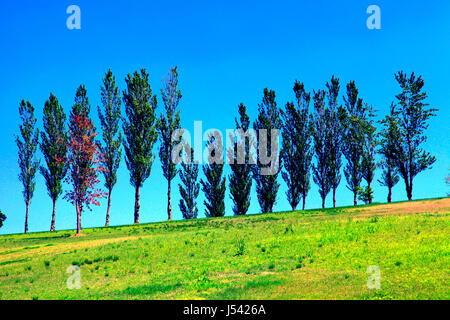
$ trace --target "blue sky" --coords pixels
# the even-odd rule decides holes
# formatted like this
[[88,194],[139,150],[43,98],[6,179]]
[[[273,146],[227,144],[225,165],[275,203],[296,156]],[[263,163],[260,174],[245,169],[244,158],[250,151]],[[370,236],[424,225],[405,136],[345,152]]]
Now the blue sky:
[[[2,130],[0,161],[0,208],[8,217],[0,234],[23,232],[25,209],[18,177],[17,150],[13,135],[18,132],[19,119],[18,108],[21,98],[28,100],[35,106],[38,125],[42,127],[42,108],[51,91],[55,94],[68,114],[73,103],[76,88],[81,84],[86,84],[94,122],[99,125],[95,107],[100,104],[100,89],[102,78],[109,67],[113,70],[121,90],[125,87],[124,79],[127,73],[143,68],[149,70],[152,87],[159,99],[158,113],[163,109],[160,95],[161,81],[172,65],[178,65],[183,96],[180,105],[182,126],[193,131],[194,120],[203,121],[203,128],[233,129],[238,104],[242,102],[247,105],[250,117],[254,119],[265,87],[275,90],[279,107],[294,99],[292,89],[295,79],[303,81],[308,90],[323,88],[333,74],[341,79],[340,103],[347,82],[355,79],[362,98],[379,110],[379,119],[385,114],[399,89],[394,77],[396,71],[415,72],[423,76],[430,106],[440,108],[438,116],[432,119],[426,146],[438,159],[433,169],[421,174],[415,179],[414,198],[441,197],[448,192],[444,180],[450,164],[449,145],[450,87],[447,79],[450,72],[450,2],[446,0],[437,1],[324,1],[160,1],[75,1],[12,1],[3,3],[0,14],[1,108],[0,126]],[[141,222],[161,221],[166,219],[166,183],[157,159],[141,192]],[[133,223],[134,192],[129,182],[129,175],[123,160],[118,173],[118,182],[112,193],[111,225]],[[29,230],[34,231],[49,230],[52,206],[42,176],[38,175],[35,194],[30,207]],[[61,198],[57,203],[56,229],[75,228],[75,209]],[[104,225],[106,206],[105,199],[101,206],[83,214],[83,227]],[[66,8],[73,3],[81,8],[81,30],[68,30],[66,26]],[[366,8],[373,3],[381,8],[381,30],[368,30]],[[352,205],[352,198],[343,178],[337,194],[338,205]],[[314,208],[322,205],[317,188],[314,184],[307,199],[307,208]],[[281,186],[275,210],[289,210],[285,195],[286,187],[280,176]],[[175,219],[181,219],[176,177],[172,196]],[[394,188],[393,200],[407,199],[402,181]],[[375,201],[385,201],[387,190],[375,183]],[[250,213],[260,212],[253,186]],[[232,215],[232,204],[227,190],[226,215]],[[203,198],[200,194],[199,201],[200,217],[204,216]],[[327,207],[333,203],[329,195]]]

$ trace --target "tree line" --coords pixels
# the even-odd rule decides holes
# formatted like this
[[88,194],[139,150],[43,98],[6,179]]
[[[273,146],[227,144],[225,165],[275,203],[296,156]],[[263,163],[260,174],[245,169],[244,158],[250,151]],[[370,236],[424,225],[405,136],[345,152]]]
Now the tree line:
[[[308,92],[302,82],[295,81],[293,89],[295,100],[286,103],[283,109],[277,106],[275,90],[264,89],[262,102],[258,106],[257,118],[252,122],[243,103],[238,104],[238,115],[235,119],[235,127],[243,131],[267,129],[267,141],[261,141],[258,135],[255,142],[249,135],[241,140],[234,140],[234,150],[227,150],[236,161],[238,147],[245,150],[245,159],[230,164],[231,172],[227,178],[235,215],[246,215],[251,202],[250,191],[254,182],[261,212],[272,212],[277,199],[280,183],[277,177],[280,173],[287,187],[286,197],[292,209],[296,210],[300,203],[304,211],[312,179],[318,187],[324,209],[327,196],[332,193],[333,207],[337,205],[336,192],[341,183],[343,171],[347,188],[352,192],[354,206],[360,200],[369,205],[373,199],[373,182],[377,167],[382,169],[380,184],[387,188],[387,201],[391,203],[393,187],[403,178],[408,200],[412,200],[414,176],[432,166],[436,158],[423,149],[430,117],[435,116],[437,109],[429,107],[422,77],[400,71],[394,75],[400,89],[391,105],[389,113],[380,121],[375,121],[376,110],[361,98],[355,81],[348,82],[341,100],[341,82],[334,76],[325,84],[325,88]],[[143,69],[127,75],[125,88],[121,95],[111,70],[106,71],[101,88],[101,106],[97,107],[101,134],[100,139],[91,119],[91,107],[84,84],[78,87],[68,120],[63,108],[52,92],[43,107],[43,131],[37,129],[33,106],[29,101],[21,100],[19,107],[21,122],[19,129],[20,134],[15,136],[18,149],[19,178],[23,186],[23,196],[26,208],[24,233],[28,231],[29,208],[35,188],[35,178],[38,171],[42,174],[52,205],[50,230],[55,231],[56,204],[63,191],[63,180],[70,186],[63,197],[74,205],[77,215],[77,234],[80,234],[82,212],[99,203],[100,198],[107,198],[105,226],[109,226],[112,191],[117,181],[117,172],[124,152],[125,163],[130,175],[130,183],[135,189],[134,223],[139,223],[140,207],[140,189],[149,176],[157,152],[161,163],[163,175],[167,182],[167,219],[172,220],[171,192],[173,179],[179,174],[180,210],[185,219],[197,218],[198,213],[197,200],[200,190],[205,194],[206,217],[225,216],[225,195],[227,184],[223,162],[210,161],[202,166],[204,177],[199,180],[199,164],[192,160],[175,166],[172,158],[175,142],[171,133],[181,128],[179,104],[182,96],[178,81],[178,67],[172,67],[164,80],[161,94],[164,110],[157,115],[157,96],[152,91],[147,71]],[[250,146],[253,142],[258,150],[265,144],[270,151],[273,132],[281,132],[282,144],[276,159],[279,164],[274,174],[264,175],[261,170],[273,164],[261,161],[259,151],[255,164],[250,160]],[[194,150],[188,146],[182,150],[188,159],[194,160]],[[214,136],[210,136],[206,145],[222,144]],[[103,175],[106,192],[99,187],[99,174]],[[223,158],[223,153],[209,155],[212,159]],[[37,157],[38,146],[43,156],[43,164]],[[0,211],[0,226],[6,217]],[[154,149],[159,139],[159,151]],[[122,102],[126,112],[122,116]]]

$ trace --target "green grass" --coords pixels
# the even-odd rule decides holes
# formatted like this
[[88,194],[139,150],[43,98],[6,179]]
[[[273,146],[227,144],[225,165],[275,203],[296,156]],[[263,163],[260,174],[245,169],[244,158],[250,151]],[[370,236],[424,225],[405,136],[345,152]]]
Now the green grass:
[[[0,299],[450,299],[450,199],[434,199],[407,203],[396,203],[389,206],[377,205],[296,212],[289,212],[210,219],[203,219],[103,228],[83,229],[84,237],[70,237],[74,232],[70,230],[27,234],[0,236]],[[366,285],[369,276],[366,272],[370,265],[379,266],[381,273],[381,290],[369,290]],[[81,271],[81,289],[68,290],[66,282],[71,275],[65,272],[70,265],[78,265]]]

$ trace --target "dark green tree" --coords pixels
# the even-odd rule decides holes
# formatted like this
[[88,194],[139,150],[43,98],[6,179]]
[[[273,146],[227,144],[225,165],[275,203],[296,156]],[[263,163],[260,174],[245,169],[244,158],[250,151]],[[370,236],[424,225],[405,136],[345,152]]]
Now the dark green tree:
[[280,115],[280,109],[277,107],[275,91],[265,88],[262,103],[258,105],[258,116],[253,125],[254,129],[257,133],[256,145],[257,153],[257,160],[256,164],[252,166],[253,176],[256,183],[256,189],[258,200],[262,213],[266,213],[273,212],[273,208],[276,202],[277,195],[280,185],[277,180],[278,175],[281,169],[282,161],[279,154],[280,152],[278,140],[280,131],[282,127],[282,121]]
[[1,210],[0,211],[0,229],[3,225],[3,223],[6,219],[6,216],[3,214]]
[[314,91],[313,99],[314,105],[314,112],[311,121],[314,127],[313,134],[315,157],[316,161],[313,165],[313,176],[314,182],[318,185],[320,194],[322,201],[322,208],[325,208],[325,204],[326,198],[332,187],[330,176],[330,157],[330,146],[331,132],[329,126],[331,117],[329,109],[325,109],[325,100],[326,92],[322,90]]
[[104,184],[108,191],[108,199],[105,226],[109,226],[111,201],[112,190],[117,181],[117,171],[120,164],[122,153],[121,147],[122,137],[119,126],[121,115],[121,98],[119,90],[116,84],[115,78],[110,68],[105,75],[101,89],[101,98],[103,109],[99,106],[97,108],[102,130],[103,144],[99,146],[100,151],[103,155],[102,163],[106,169],[103,173],[105,180]]
[[[378,145],[378,140],[376,132],[376,128],[373,124],[375,115],[372,107],[366,104],[365,108],[366,110],[364,119],[362,119],[364,141],[363,144],[363,152],[362,159],[361,163],[362,175],[367,184],[367,187],[372,191],[371,185],[373,180],[375,176],[375,172],[377,165],[375,158],[376,153],[376,149]],[[372,198],[368,198],[370,205],[372,202]]]
[[329,143],[329,176],[333,197],[333,207],[336,207],[336,191],[340,183],[341,179],[342,154],[343,142],[343,127],[341,121],[342,108],[338,106],[338,99],[340,87],[340,83],[339,79],[332,76],[331,81],[325,85],[328,89],[327,94],[330,117],[329,126],[328,128],[330,136]]
[[65,125],[66,117],[63,108],[56,97],[51,93],[49,98],[45,103],[43,113],[43,120],[44,132],[41,132],[41,141],[40,148],[48,168],[41,166],[40,171],[44,178],[49,196],[52,200],[53,209],[52,212],[50,231],[55,231],[56,205],[57,200],[62,192],[62,182],[67,172],[67,167],[66,161],[68,137]]
[[159,132],[160,144],[159,155],[164,177],[168,180],[167,199],[168,197],[167,208],[168,220],[172,220],[171,191],[171,182],[177,173],[176,167],[172,160],[172,151],[175,144],[180,142],[178,141],[172,141],[172,133],[176,130],[180,128],[180,114],[177,107],[182,96],[181,92],[178,88],[178,76],[177,67],[173,67],[165,79],[161,93],[165,108],[165,114],[161,114],[157,127]]
[[194,155],[193,150],[189,145],[185,150],[192,155],[190,157],[188,163],[182,162],[181,165],[180,176],[181,184],[179,184],[179,189],[181,198],[179,204],[180,209],[182,213],[184,219],[196,219],[198,214],[197,202],[197,198],[199,194],[200,188],[200,184],[198,181],[198,163],[194,162]]
[[128,119],[123,118],[123,128],[125,139],[123,142],[126,157],[125,158],[127,167],[130,172],[130,183],[135,189],[134,223],[139,223],[140,203],[140,189],[145,181],[149,176],[151,172],[151,167],[155,157],[152,149],[158,137],[156,126],[157,121],[155,111],[157,104],[156,95],[152,95],[152,91],[149,81],[149,75],[144,68],[139,72],[136,71],[132,74],[128,74],[126,79],[127,89],[123,93],[123,99],[125,106],[125,112]]
[[306,93],[303,83],[296,81],[293,89],[296,97],[299,120],[296,125],[296,129],[298,136],[297,145],[298,155],[297,162],[299,167],[298,178],[298,183],[300,192],[302,199],[302,209],[305,210],[306,198],[311,187],[310,178],[313,154],[312,137],[312,124],[310,120],[309,106],[311,98],[310,93]]
[[393,107],[393,116],[396,120],[399,139],[395,143],[394,154],[393,158],[396,166],[405,183],[408,200],[412,200],[413,190],[413,180],[416,175],[432,166],[436,160],[436,158],[424,150],[422,145],[426,142],[427,138],[425,132],[429,125],[428,121],[439,110],[434,108],[427,109],[428,104],[424,101],[428,98],[426,91],[423,91],[424,81],[421,76],[418,77],[413,73],[409,76],[401,71],[395,75],[396,79],[403,91],[395,97],[399,103]]
[[363,121],[366,111],[362,99],[358,97],[358,90],[354,81],[350,81],[347,85],[347,92],[344,98],[345,111],[342,116],[341,119],[344,129],[343,138],[343,153],[347,161],[344,172],[347,182],[347,188],[354,194],[354,205],[357,205],[358,187],[360,187],[363,178],[362,165],[362,159],[364,152],[364,132]]
[[219,132],[217,131],[208,136],[208,140],[206,145],[209,151],[208,160],[208,164],[203,165],[203,171],[205,176],[205,180],[201,179],[202,191],[204,192],[206,200],[204,202],[206,209],[205,213],[206,217],[220,217],[225,215],[225,201],[226,181],[225,177],[222,177],[224,165],[223,162],[223,142]]
[[251,146],[254,142],[253,137],[246,134],[249,133],[250,119],[246,112],[246,106],[242,103],[238,106],[239,112],[239,121],[236,117],[235,119],[237,135],[233,145],[233,150],[226,150],[229,154],[231,173],[229,177],[229,185],[231,197],[233,204],[233,209],[234,215],[245,215],[247,212],[250,205],[250,194],[252,183],[252,176],[251,153],[250,155]]
[[39,160],[36,159],[36,153],[39,141],[39,130],[36,126],[36,119],[34,115],[34,108],[29,101],[21,100],[19,108],[19,112],[22,123],[19,128],[20,130],[20,136],[15,135],[16,142],[18,149],[18,162],[20,170],[19,179],[22,183],[23,187],[23,195],[26,206],[25,227],[23,232],[28,233],[28,224],[29,208],[35,189],[35,176],[39,166]]

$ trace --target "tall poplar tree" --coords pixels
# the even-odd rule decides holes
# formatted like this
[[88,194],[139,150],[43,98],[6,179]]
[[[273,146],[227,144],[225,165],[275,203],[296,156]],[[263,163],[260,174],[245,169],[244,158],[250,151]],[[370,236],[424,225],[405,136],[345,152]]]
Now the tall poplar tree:
[[427,138],[425,132],[429,125],[429,120],[435,113],[439,109],[431,108],[427,108],[428,104],[424,101],[428,98],[426,91],[423,91],[424,81],[421,76],[417,77],[413,72],[410,76],[401,71],[395,75],[396,79],[400,86],[402,92],[396,96],[398,102],[393,109],[393,116],[396,120],[399,132],[398,139],[395,144],[394,153],[394,161],[397,168],[405,183],[408,200],[412,200],[413,190],[413,180],[416,175],[432,166],[437,159],[424,149],[422,145],[426,142]]
[[220,217],[225,215],[225,201],[226,181],[225,177],[222,177],[224,165],[223,162],[223,141],[219,140],[217,135],[210,135],[206,145],[209,150],[208,160],[208,164],[203,165],[203,171],[206,178],[201,180],[202,189],[205,195],[206,200],[204,202],[206,209],[205,213],[206,217]]
[[177,107],[182,96],[181,92],[178,88],[178,76],[177,67],[173,67],[165,79],[161,93],[165,108],[165,114],[161,114],[157,127],[159,132],[160,142],[159,156],[160,158],[163,174],[168,183],[167,194],[167,208],[168,220],[172,220],[171,191],[171,182],[177,174],[177,170],[175,165],[172,161],[172,151],[175,143],[179,143],[179,141],[172,141],[172,134],[175,130],[180,128],[180,115]]
[[395,146],[395,142],[398,138],[399,133],[397,124],[395,119],[393,116],[394,109],[394,105],[392,102],[390,110],[390,114],[385,116],[384,120],[378,121],[383,125],[382,129],[380,133],[379,150],[378,152],[382,155],[381,165],[383,169],[381,180],[377,180],[381,185],[387,187],[388,191],[387,201],[389,204],[392,200],[392,188],[399,182],[398,169],[395,165],[394,158]]
[[105,180],[104,184],[108,191],[108,199],[105,226],[109,226],[111,201],[112,190],[117,181],[117,171],[120,164],[122,153],[121,147],[122,137],[119,124],[121,116],[121,96],[112,72],[109,68],[105,75],[101,89],[101,98],[103,109],[98,105],[98,114],[101,124],[103,141],[103,145],[99,145],[100,151],[103,155],[103,165],[106,169],[103,173]]
[[[253,125],[254,129],[257,133],[257,142],[256,146],[257,152],[257,163],[252,166],[253,176],[256,183],[256,189],[258,200],[262,213],[266,213],[273,212],[273,208],[276,202],[277,195],[280,184],[276,181],[282,165],[282,161],[280,158],[278,145],[274,146],[276,154],[271,154],[272,146],[272,135],[280,131],[282,127],[282,121],[280,116],[280,112],[275,99],[275,91],[265,88],[262,103],[258,105],[258,116]],[[260,134],[262,129],[266,130],[267,145],[264,145],[260,138]],[[261,161],[263,157],[271,157],[270,161],[266,164]],[[264,174],[263,169],[269,171],[268,174]]]
[[123,118],[123,130],[125,137],[124,143],[126,165],[130,173],[130,183],[135,189],[134,223],[139,223],[140,205],[140,189],[145,181],[149,176],[151,172],[151,167],[155,157],[152,149],[158,137],[156,126],[157,121],[155,111],[157,104],[156,95],[152,95],[152,91],[149,81],[149,75],[145,69],[141,69],[140,73],[136,71],[132,74],[128,74],[126,79],[127,89],[123,93],[123,99],[125,106],[125,112],[128,119]]
[[338,105],[338,99],[340,87],[340,83],[339,79],[332,76],[330,82],[326,84],[327,90],[328,88],[327,94],[330,116],[328,129],[330,134],[329,145],[329,167],[329,174],[333,197],[333,207],[336,207],[336,191],[340,183],[341,179],[342,153],[343,127],[341,121],[341,116],[342,110]]
[[357,205],[357,201],[358,191],[363,178],[362,165],[362,159],[364,151],[364,131],[362,118],[364,118],[365,110],[362,99],[357,96],[359,92],[354,81],[350,81],[347,85],[347,93],[344,97],[345,113],[342,117],[342,122],[344,127],[343,144],[343,153],[347,161],[344,172],[347,182],[347,188],[353,193],[354,199],[354,205]]
[[66,161],[68,137],[65,125],[66,117],[63,108],[56,97],[51,93],[49,98],[45,103],[43,113],[43,120],[44,132],[41,132],[41,141],[40,148],[46,162],[47,168],[41,166],[40,171],[44,178],[48,193],[52,201],[53,206],[50,231],[55,231],[56,207],[56,203],[62,192],[62,182],[67,172],[68,167]]
[[[234,215],[245,215],[247,212],[250,205],[250,194],[252,183],[252,166],[250,163],[250,148],[253,141],[251,138],[247,138],[245,134],[248,132],[250,124],[250,119],[246,112],[246,108],[244,104],[241,103],[238,108],[239,110],[239,120],[235,118],[236,127],[237,131],[241,133],[243,137],[237,137],[236,141],[233,141],[233,149],[229,151],[233,153],[231,158],[233,162],[230,164],[231,172],[229,179],[229,185],[231,197],[233,204],[233,209]],[[244,155],[241,155],[245,163],[239,163],[239,156],[238,154],[239,150],[244,151]]]
[[25,203],[26,209],[24,233],[28,233],[28,226],[29,208],[35,189],[35,176],[39,166],[39,160],[36,159],[36,153],[39,141],[39,130],[36,126],[36,119],[34,115],[34,108],[29,101],[22,100],[20,103],[19,110],[20,117],[22,122],[19,128],[20,130],[20,136],[15,135],[16,142],[18,149],[18,163],[20,168],[19,179],[22,183],[23,187],[23,196]]
[[311,97],[310,93],[306,92],[303,83],[296,81],[293,89],[296,97],[299,120],[296,127],[298,137],[297,144],[298,155],[297,162],[299,168],[298,179],[299,190],[302,198],[302,209],[305,210],[306,202],[306,198],[311,187],[310,178],[313,154],[312,137],[312,124],[310,118],[309,108]]
[[313,134],[315,157],[315,162],[313,165],[313,176],[314,182],[318,185],[320,194],[322,201],[322,208],[325,208],[325,204],[326,198],[332,187],[330,176],[330,138],[331,138],[329,125],[330,123],[330,111],[325,108],[325,98],[326,92],[322,90],[314,91],[313,99],[315,112],[312,115],[312,122],[314,127]]
[[[373,118],[375,117],[374,111],[372,107],[366,104],[365,108],[366,110],[364,118],[362,122],[364,134],[363,151],[362,159],[361,163],[362,175],[367,184],[367,190],[373,191],[371,184],[375,176],[375,171],[377,167],[377,164],[375,160],[376,149],[378,144],[378,140],[376,132],[376,128],[373,124],[374,122]],[[370,196],[368,199],[368,204],[372,204],[372,199]]]
[[197,199],[200,189],[200,184],[198,181],[199,165],[194,160],[194,156],[193,149],[189,146],[185,150],[190,153],[189,163],[181,162],[180,178],[181,182],[179,185],[179,190],[181,198],[179,203],[179,207],[184,219],[196,219],[198,214]]

